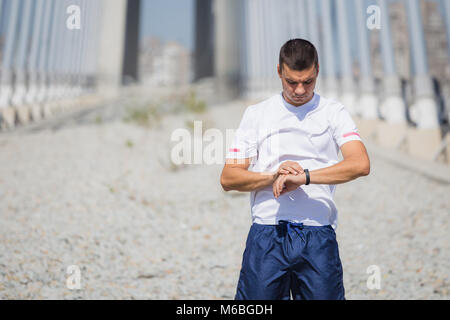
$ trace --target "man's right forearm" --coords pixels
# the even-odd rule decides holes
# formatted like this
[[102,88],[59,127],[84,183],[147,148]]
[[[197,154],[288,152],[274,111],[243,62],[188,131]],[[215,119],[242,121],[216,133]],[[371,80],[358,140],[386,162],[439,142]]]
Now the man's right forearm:
[[261,189],[266,187],[271,186],[276,179],[276,173],[264,173],[254,172],[239,168],[234,168],[226,170],[228,171],[222,175],[221,180],[221,185],[225,191],[229,191],[234,190],[244,192],[249,192]]

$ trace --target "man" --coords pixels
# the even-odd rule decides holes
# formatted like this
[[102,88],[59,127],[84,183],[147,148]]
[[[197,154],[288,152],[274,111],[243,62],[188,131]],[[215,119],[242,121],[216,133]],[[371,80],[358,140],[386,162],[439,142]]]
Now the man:
[[[229,152],[221,177],[221,184],[225,191],[234,190],[251,193],[252,224],[248,236],[235,298],[240,299],[305,299],[345,299],[342,268],[336,239],[337,211],[333,198],[335,186],[369,174],[370,162],[354,122],[342,104],[319,96],[314,90],[319,70],[318,54],[314,46],[308,41],[301,39],[292,39],[281,47],[277,70],[283,86],[283,92],[260,103],[250,106],[246,109]],[[340,149],[344,159],[339,162],[338,155]]]

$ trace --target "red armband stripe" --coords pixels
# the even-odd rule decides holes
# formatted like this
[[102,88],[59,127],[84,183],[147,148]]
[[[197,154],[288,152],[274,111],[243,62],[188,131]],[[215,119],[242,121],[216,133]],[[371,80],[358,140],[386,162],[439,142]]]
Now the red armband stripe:
[[344,139],[345,138],[352,135],[355,135],[360,137],[360,135],[356,132],[350,132],[343,135]]

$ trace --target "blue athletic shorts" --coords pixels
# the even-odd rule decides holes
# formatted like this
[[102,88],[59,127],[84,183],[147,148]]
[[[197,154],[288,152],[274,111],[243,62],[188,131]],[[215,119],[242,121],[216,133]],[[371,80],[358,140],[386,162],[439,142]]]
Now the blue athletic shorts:
[[293,223],[286,221],[280,221],[278,225],[272,225],[252,224],[248,236],[244,253],[235,299],[240,300],[289,300],[291,297],[296,300],[308,299],[329,300],[345,300],[345,293],[343,283],[343,272],[338,250],[335,231],[330,225],[324,226],[307,226],[300,223]]

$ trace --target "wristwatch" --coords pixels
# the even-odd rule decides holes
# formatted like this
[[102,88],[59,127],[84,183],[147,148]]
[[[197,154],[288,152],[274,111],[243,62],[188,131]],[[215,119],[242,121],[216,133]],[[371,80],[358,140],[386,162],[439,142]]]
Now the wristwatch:
[[306,180],[305,185],[309,185],[310,183],[310,174],[308,169],[304,169],[305,177],[306,175]]

